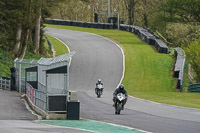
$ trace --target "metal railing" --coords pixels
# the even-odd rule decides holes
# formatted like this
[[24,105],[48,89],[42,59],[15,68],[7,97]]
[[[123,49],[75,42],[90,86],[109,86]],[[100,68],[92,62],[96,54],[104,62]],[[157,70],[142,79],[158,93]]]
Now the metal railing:
[[[66,97],[67,97],[66,93],[64,94],[51,94],[47,93],[47,89],[45,85],[43,85],[40,83],[38,83],[38,89],[33,88],[29,83],[26,83],[26,94],[28,98],[31,103],[39,108],[44,111],[48,113],[49,112],[66,112]],[[49,100],[50,97],[55,99],[58,98],[58,100],[57,102],[56,100],[56,104],[59,105],[63,106],[60,108],[55,108],[53,104],[52,105],[52,101]],[[62,100],[59,99],[60,98],[62,98]],[[53,111],[52,109],[53,106]],[[64,97],[64,101],[63,99]]]
[[6,78],[0,77],[0,89],[9,90],[11,89],[11,80],[8,78]]
[[31,100],[32,104],[33,104],[40,108],[42,110],[46,112],[47,110],[47,98],[45,86],[41,84],[39,84],[40,90],[38,90],[34,88],[28,83],[26,83],[26,94],[29,99],[30,102]]

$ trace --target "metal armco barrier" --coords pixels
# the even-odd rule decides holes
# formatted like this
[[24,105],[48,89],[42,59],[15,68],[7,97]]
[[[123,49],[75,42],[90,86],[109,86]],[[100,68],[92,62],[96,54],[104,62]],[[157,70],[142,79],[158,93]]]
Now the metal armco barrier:
[[11,82],[10,78],[0,77],[0,89],[9,90],[10,90],[11,86]]
[[54,19],[45,19],[45,22],[48,24],[62,25],[71,26],[76,26],[81,27],[92,28],[107,29],[117,29],[117,26],[113,24],[109,23],[97,23],[89,22],[73,21],[68,20]]
[[52,52],[53,52],[53,46],[51,42],[48,38],[48,37],[45,36],[46,39],[48,44],[49,45]]
[[198,84],[192,84],[188,86],[188,92],[195,92],[200,93],[200,83],[196,83]]
[[148,44],[152,45],[156,48],[159,53],[164,53],[168,54],[169,53],[169,49],[167,45],[157,36],[152,33],[148,30],[142,27],[131,25],[120,24],[120,30],[130,32],[136,35],[142,40]]
[[176,61],[174,68],[174,77],[178,78],[177,85],[177,87],[175,88],[180,89],[181,92],[183,88],[183,79],[185,66],[186,58],[185,51],[184,53],[183,49],[179,48],[175,48],[174,50],[174,54]]
[[[152,33],[148,30],[142,27],[132,25],[120,24],[119,28],[120,30],[129,32],[133,33],[139,37],[142,40],[148,44],[152,45],[156,48],[159,53],[164,53],[168,54],[169,53],[169,49],[167,45],[157,36]],[[90,22],[72,21],[68,20],[54,19],[45,19],[45,22],[48,24],[63,25],[70,26],[74,26],[90,28],[108,29],[117,29],[117,26],[113,24],[109,23],[96,23]]]

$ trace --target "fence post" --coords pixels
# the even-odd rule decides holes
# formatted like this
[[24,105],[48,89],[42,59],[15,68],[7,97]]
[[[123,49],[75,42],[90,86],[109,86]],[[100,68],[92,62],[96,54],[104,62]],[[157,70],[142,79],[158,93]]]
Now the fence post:
[[2,80],[4,79],[0,78],[1,82],[1,88],[2,90],[2,85],[3,81]]
[[117,13],[118,23],[118,31],[120,28],[120,18],[118,17],[120,17],[119,14],[120,13]]
[[19,79],[19,93],[21,93],[21,61],[23,60],[22,58],[19,62],[19,71],[18,75]]
[[16,69],[16,63],[18,59],[17,57],[14,61],[14,66]]
[[47,93],[46,95],[46,112],[50,111],[49,110],[49,98]]
[[9,82],[8,87],[10,88],[8,88],[10,92],[11,88],[11,80],[9,80],[8,84]]
[[6,91],[8,86],[7,85],[7,79],[5,79],[5,87]]

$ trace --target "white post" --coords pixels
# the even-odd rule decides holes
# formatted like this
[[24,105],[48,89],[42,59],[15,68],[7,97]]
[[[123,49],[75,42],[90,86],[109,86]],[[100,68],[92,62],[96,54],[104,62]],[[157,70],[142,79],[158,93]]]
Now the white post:
[[14,61],[14,66],[16,69],[16,63],[18,59],[17,57]]
[[67,94],[67,101],[69,101],[69,62],[67,65],[67,86],[66,90]]
[[21,63],[19,63],[19,71],[18,75],[19,81],[18,79],[19,83],[19,90],[18,90],[20,94],[21,92]]

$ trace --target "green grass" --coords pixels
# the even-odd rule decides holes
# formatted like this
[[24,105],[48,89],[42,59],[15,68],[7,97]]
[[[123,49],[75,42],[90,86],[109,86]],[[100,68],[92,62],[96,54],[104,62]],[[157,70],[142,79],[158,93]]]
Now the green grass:
[[49,35],[45,35],[50,41],[52,44],[56,52],[56,56],[57,56],[68,53],[69,52],[67,47],[65,45],[64,46],[62,42],[53,37]]
[[42,42],[43,40],[43,45],[40,45],[41,48],[42,46],[42,54],[39,54],[37,55],[32,52],[31,51],[30,49],[32,48],[27,49],[24,59],[28,59],[32,60],[30,59],[38,60],[42,57],[46,57],[46,58],[54,56],[53,55],[53,54],[47,42],[47,41],[43,35]]
[[146,44],[139,39],[134,35],[130,33],[122,31],[116,30],[111,30],[97,29],[89,28],[75,27],[56,25],[50,25],[46,24],[47,27],[52,28],[72,30],[87,32],[94,33],[111,39],[118,43],[123,49],[125,53],[125,76],[123,80],[125,87],[128,92],[128,94],[136,97],[151,100],[157,102],[168,104],[183,106],[187,107],[200,108],[200,94],[188,93],[185,92],[181,93],[176,91],[175,86],[176,80],[172,76],[172,69],[174,60],[172,56],[167,54],[161,54],[156,52],[151,46]]
[[33,52],[27,51],[25,56],[24,59],[28,59],[32,60],[30,59],[39,60],[42,56],[41,55],[37,55],[32,53]]

